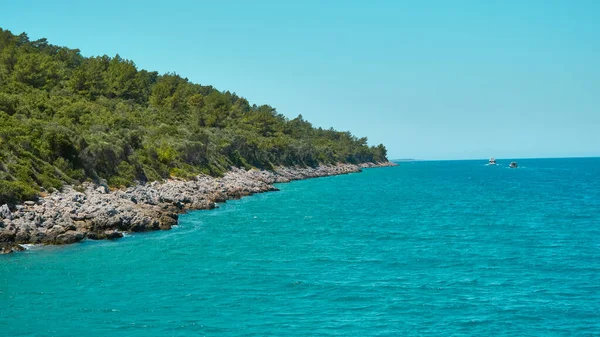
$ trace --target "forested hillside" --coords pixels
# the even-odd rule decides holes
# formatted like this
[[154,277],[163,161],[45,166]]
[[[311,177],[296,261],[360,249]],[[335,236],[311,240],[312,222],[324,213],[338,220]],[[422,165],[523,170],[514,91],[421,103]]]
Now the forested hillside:
[[0,205],[36,198],[40,191],[51,191],[65,184],[77,184],[88,179],[105,179],[111,186],[123,186],[138,181],[150,181],[172,176],[187,178],[203,173],[219,175],[232,166],[269,169],[277,165],[316,165],[320,163],[386,161],[385,146],[368,147],[366,138],[358,138],[349,133],[314,127],[300,116],[290,120],[268,105],[251,105],[246,99],[228,91],[222,92],[212,87],[193,83],[175,74],[164,74],[138,69],[132,61],[116,56],[83,57],[78,50],[51,45],[44,39],[30,41],[26,34],[14,35],[8,30],[0,29]]

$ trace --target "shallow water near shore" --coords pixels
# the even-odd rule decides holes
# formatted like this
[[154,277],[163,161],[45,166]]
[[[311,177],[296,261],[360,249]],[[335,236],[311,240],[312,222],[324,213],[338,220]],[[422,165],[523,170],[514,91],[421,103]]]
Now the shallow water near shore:
[[600,159],[541,159],[519,161],[520,169],[507,169],[509,161],[498,160],[499,166],[485,166],[485,161],[417,162],[402,163],[399,167],[367,169],[362,173],[277,184],[281,191],[261,194],[222,204],[218,210],[192,212],[181,217],[179,226],[167,231],[129,235],[117,241],[92,241],[61,247],[33,247],[25,252],[0,257],[0,331],[7,336],[284,336],[513,335],[600,335]]

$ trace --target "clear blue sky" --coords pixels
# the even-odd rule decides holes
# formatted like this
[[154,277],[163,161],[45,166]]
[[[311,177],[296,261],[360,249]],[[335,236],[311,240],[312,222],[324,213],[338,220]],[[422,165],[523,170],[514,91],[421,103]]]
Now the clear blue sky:
[[235,92],[257,104],[269,103],[289,118],[301,114],[316,125],[350,131],[360,136],[368,136],[370,144],[385,143],[391,158],[445,159],[502,157],[600,156],[600,1],[507,0],[503,1],[268,1],[53,1],[3,1],[0,12],[0,26],[16,33],[27,32],[32,39],[47,37],[51,43],[80,49],[85,56],[118,54],[136,62],[139,68],[164,72],[175,72],[196,82]]

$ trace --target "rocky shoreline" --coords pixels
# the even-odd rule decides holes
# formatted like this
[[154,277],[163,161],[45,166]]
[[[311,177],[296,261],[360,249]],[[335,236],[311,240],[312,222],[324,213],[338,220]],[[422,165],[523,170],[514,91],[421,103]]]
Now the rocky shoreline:
[[181,180],[171,179],[161,182],[154,182],[112,191],[105,185],[87,183],[77,190],[71,186],[66,186],[59,192],[55,192],[40,199],[36,202],[28,201],[11,209],[6,205],[0,205],[0,254],[4,254],[24,250],[23,244],[70,244],[86,239],[98,240],[103,239],[114,239],[122,237],[124,232],[139,232],[155,230],[167,230],[177,223],[178,215],[189,210],[215,209],[215,203],[263,192],[278,190],[271,184],[295,180],[360,172],[362,168],[392,166],[398,165],[390,162],[377,163],[325,165],[314,168],[283,167],[273,171],[245,170],[234,167],[222,177],[199,176],[192,180]]

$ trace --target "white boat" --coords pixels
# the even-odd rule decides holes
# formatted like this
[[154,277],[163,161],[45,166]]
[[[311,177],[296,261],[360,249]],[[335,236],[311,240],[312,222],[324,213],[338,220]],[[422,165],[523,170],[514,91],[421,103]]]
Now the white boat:
[[488,165],[496,165],[496,159],[492,157],[492,158],[489,159],[489,161]]
[[518,168],[518,166],[517,162],[511,162],[509,166],[511,168]]

